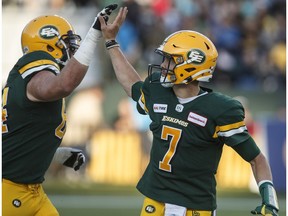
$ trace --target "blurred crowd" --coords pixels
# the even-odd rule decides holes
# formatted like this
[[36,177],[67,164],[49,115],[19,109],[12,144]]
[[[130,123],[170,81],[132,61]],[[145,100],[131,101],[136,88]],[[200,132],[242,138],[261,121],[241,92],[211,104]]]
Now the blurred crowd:
[[88,8],[94,7],[101,8],[110,3],[117,3],[121,6],[127,6],[129,10],[128,16],[118,36],[118,40],[122,48],[129,59],[136,67],[146,75],[147,63],[155,63],[154,49],[161,43],[166,36],[173,32],[183,29],[189,29],[201,32],[209,37],[215,44],[219,53],[219,58],[216,70],[217,75],[214,78],[214,84],[222,86],[251,90],[260,89],[269,92],[274,92],[285,89],[286,79],[286,0],[223,0],[124,0],[120,1],[106,0],[44,0],[40,1],[28,0],[3,0],[3,6],[11,4],[15,4],[21,7],[33,6],[33,2],[40,2],[58,10],[65,7]]

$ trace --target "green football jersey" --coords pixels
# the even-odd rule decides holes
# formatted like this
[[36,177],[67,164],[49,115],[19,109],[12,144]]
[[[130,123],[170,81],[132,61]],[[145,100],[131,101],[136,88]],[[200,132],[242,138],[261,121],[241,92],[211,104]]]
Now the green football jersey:
[[145,82],[138,82],[133,85],[132,90],[132,99],[137,102],[138,111],[143,114],[148,114],[151,120],[150,129],[153,134],[153,142],[150,157],[150,161],[144,173],[137,186],[138,190],[143,194],[148,197],[161,202],[174,204],[197,210],[212,210],[216,209],[216,183],[215,176],[224,144],[228,145],[232,147],[251,139],[244,122],[244,110],[240,102],[222,94],[214,92],[210,89],[202,88],[198,96],[190,102],[181,104],[175,94],[172,88],[165,88],[160,84],[150,84],[147,78]]
[[60,144],[65,132],[66,122],[65,104],[64,99],[50,102],[33,102],[28,99],[26,93],[27,84],[34,74],[43,70],[50,71],[55,74],[60,73],[60,67],[52,56],[42,51],[37,51],[25,55],[18,61],[9,74],[7,82],[2,92],[2,177],[17,183],[40,183],[44,181],[44,175],[50,164],[56,150]]

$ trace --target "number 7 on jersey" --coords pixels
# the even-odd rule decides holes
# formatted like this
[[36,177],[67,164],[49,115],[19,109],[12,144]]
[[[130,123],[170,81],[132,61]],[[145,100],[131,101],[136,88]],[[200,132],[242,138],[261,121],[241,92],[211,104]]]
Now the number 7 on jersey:
[[169,136],[171,136],[172,137],[169,144],[169,148],[168,150],[161,161],[159,163],[159,169],[163,170],[167,172],[171,172],[172,170],[172,168],[170,162],[174,155],[175,155],[178,143],[181,137],[182,130],[164,125],[162,129],[161,138],[162,139],[167,141]]

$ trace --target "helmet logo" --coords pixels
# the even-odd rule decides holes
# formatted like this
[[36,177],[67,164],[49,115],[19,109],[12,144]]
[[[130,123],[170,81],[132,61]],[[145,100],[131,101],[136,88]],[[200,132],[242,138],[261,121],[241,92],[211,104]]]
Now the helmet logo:
[[203,64],[201,63],[205,62],[206,58],[205,53],[202,51],[198,49],[191,49],[187,54],[187,58],[188,58],[187,62],[188,64],[192,63],[197,64]]
[[54,38],[54,37],[59,35],[59,33],[56,27],[55,26],[51,26],[51,25],[49,26],[44,26],[44,27],[40,29],[39,33],[41,37],[45,39],[49,39]]

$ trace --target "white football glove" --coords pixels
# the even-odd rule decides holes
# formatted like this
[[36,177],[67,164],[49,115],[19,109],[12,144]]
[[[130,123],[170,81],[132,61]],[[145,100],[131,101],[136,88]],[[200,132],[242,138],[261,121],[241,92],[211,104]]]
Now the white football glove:
[[85,156],[81,150],[75,148],[65,147],[59,147],[56,151],[54,155],[53,161],[54,161],[68,167],[72,168],[76,171],[80,169],[80,168],[85,162]]

